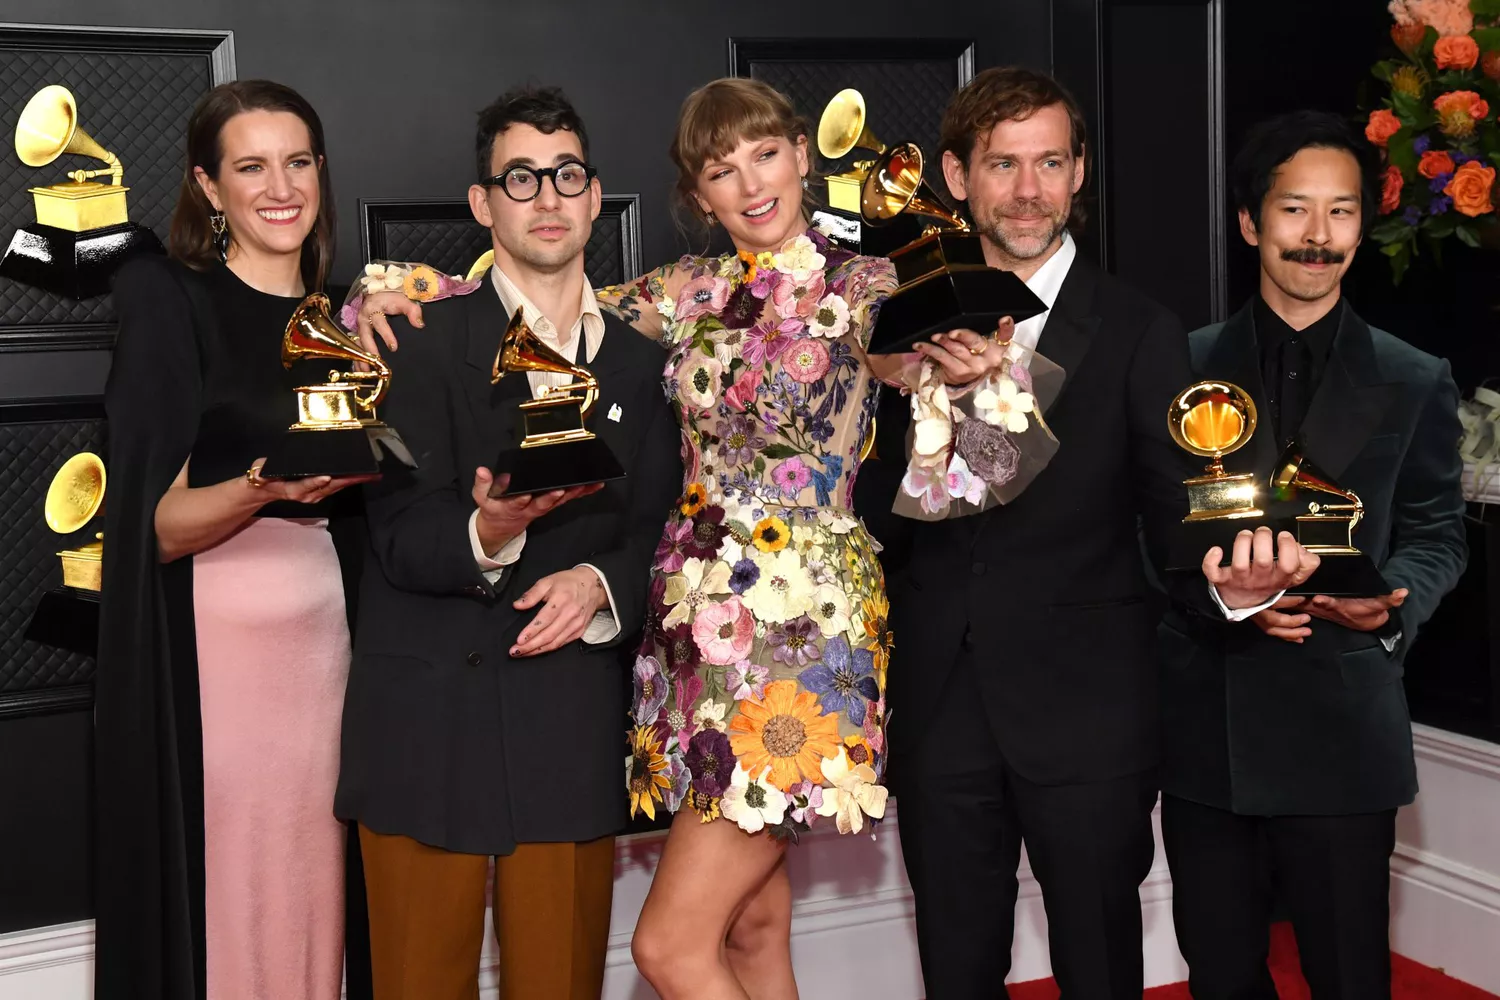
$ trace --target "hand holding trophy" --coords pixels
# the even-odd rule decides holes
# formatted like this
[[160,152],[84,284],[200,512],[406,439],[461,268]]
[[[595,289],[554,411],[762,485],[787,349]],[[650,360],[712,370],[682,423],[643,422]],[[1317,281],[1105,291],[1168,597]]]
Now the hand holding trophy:
[[308,358],[363,363],[369,371],[329,371],[327,382],[296,388],[298,420],[292,424],[257,473],[263,479],[322,477],[377,476],[385,451],[409,467],[417,465],[397,432],[377,418],[375,407],[383,400],[390,385],[391,370],[379,356],[365,351],[329,317],[329,299],[320,293],[306,297],[286,325],[280,354],[285,368]]
[[1046,305],[1015,274],[987,265],[981,240],[961,216],[947,208],[923,178],[924,154],[914,142],[885,146],[868,127],[864,100],[857,90],[847,89],[834,96],[819,119],[818,144],[823,157],[838,160],[857,147],[873,150],[877,157],[856,163],[851,171],[828,177],[830,205],[854,213],[869,227],[885,226],[903,214],[931,219],[920,238],[889,253],[899,286],[881,305],[867,350],[871,355],[904,353],[933,336],[957,330],[996,331],[995,342],[1005,349],[1003,371],[982,377],[958,397],[950,393],[929,359],[902,374],[911,397],[913,427],[908,444],[910,460],[893,508],[900,515],[928,521],[976,513],[1017,497],[1055,454],[1058,443],[1041,416],[1061,388],[1064,372],[1053,362],[1011,340],[1014,325],[1046,311]]

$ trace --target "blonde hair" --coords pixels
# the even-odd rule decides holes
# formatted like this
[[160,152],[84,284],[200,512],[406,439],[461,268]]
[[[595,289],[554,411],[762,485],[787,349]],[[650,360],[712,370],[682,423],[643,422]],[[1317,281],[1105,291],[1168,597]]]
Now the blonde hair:
[[[694,198],[699,174],[705,164],[734,150],[742,142],[783,136],[793,144],[810,134],[809,122],[799,115],[787,97],[762,81],[745,78],[720,78],[694,90],[686,99],[680,111],[670,155],[678,170],[676,208],[686,208],[691,218],[704,223],[703,212]],[[810,152],[808,181],[814,179]],[[809,202],[808,193],[804,192],[804,206]]]

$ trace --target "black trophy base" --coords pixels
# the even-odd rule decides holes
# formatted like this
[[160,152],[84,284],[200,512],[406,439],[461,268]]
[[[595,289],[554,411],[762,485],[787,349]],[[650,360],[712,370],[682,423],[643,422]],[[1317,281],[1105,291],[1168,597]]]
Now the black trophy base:
[[497,486],[502,475],[509,474],[510,478],[503,490],[492,487],[489,495],[493,498],[517,496],[606,482],[627,477],[625,471],[606,443],[597,436],[589,439],[537,446],[530,448],[513,448],[500,453],[493,470]]
[[1319,567],[1303,586],[1287,589],[1289,596],[1304,596],[1323,595],[1331,597],[1361,598],[1388,595],[1393,589],[1375,566],[1370,558],[1363,553],[1343,555],[1322,555]]
[[272,450],[259,473],[263,479],[295,479],[319,476],[347,477],[354,476],[375,476],[381,474],[381,463],[386,451],[408,466],[415,466],[403,444],[390,426],[330,430],[288,430]]
[[873,354],[901,353],[934,334],[960,328],[970,329],[983,336],[993,332],[1001,319],[1010,316],[1018,323],[1046,311],[1046,305],[1013,273],[992,268],[966,266],[955,269],[941,269],[894,293],[881,307],[868,351]]
[[97,655],[100,599],[98,592],[63,586],[43,594],[25,631],[23,638],[43,644],[93,657]]
[[140,252],[165,253],[164,248],[154,232],[133,222],[84,232],[75,232],[50,226],[34,224],[18,229],[0,262],[0,276],[75,300],[108,294],[113,273],[128,256]]

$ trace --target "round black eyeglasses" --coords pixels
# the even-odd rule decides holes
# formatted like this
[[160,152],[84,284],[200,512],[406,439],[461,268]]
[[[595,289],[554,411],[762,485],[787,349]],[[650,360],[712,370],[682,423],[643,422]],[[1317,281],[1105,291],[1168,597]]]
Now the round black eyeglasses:
[[597,170],[592,166],[575,161],[569,161],[554,167],[538,169],[520,165],[514,166],[481,182],[486,187],[499,186],[511,200],[522,202],[534,200],[540,193],[543,179],[550,177],[558,195],[565,197],[575,197],[585,192],[593,178],[597,176]]

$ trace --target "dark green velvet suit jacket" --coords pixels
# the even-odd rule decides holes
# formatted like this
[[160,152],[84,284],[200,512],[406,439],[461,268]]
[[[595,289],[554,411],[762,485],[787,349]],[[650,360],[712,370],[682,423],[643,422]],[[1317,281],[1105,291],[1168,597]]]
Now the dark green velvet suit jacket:
[[[1364,501],[1366,513],[1353,542],[1371,557],[1391,587],[1411,591],[1393,622],[1401,637],[1390,652],[1375,633],[1357,632],[1314,617],[1311,636],[1300,645],[1268,637],[1254,624],[1173,607],[1159,628],[1164,747],[1162,783],[1166,793],[1248,815],[1332,815],[1379,811],[1411,802],[1417,790],[1409,716],[1402,681],[1404,656],[1441,598],[1456,584],[1466,562],[1457,391],[1448,364],[1364,323],[1345,302],[1328,362],[1298,434],[1308,459]],[[1191,333],[1192,363],[1199,377],[1229,380],[1250,392],[1263,415],[1267,410],[1252,309],[1248,304],[1229,320]],[[1225,460],[1229,472],[1253,471],[1264,482],[1279,454],[1269,421],[1262,421],[1251,442]]]

